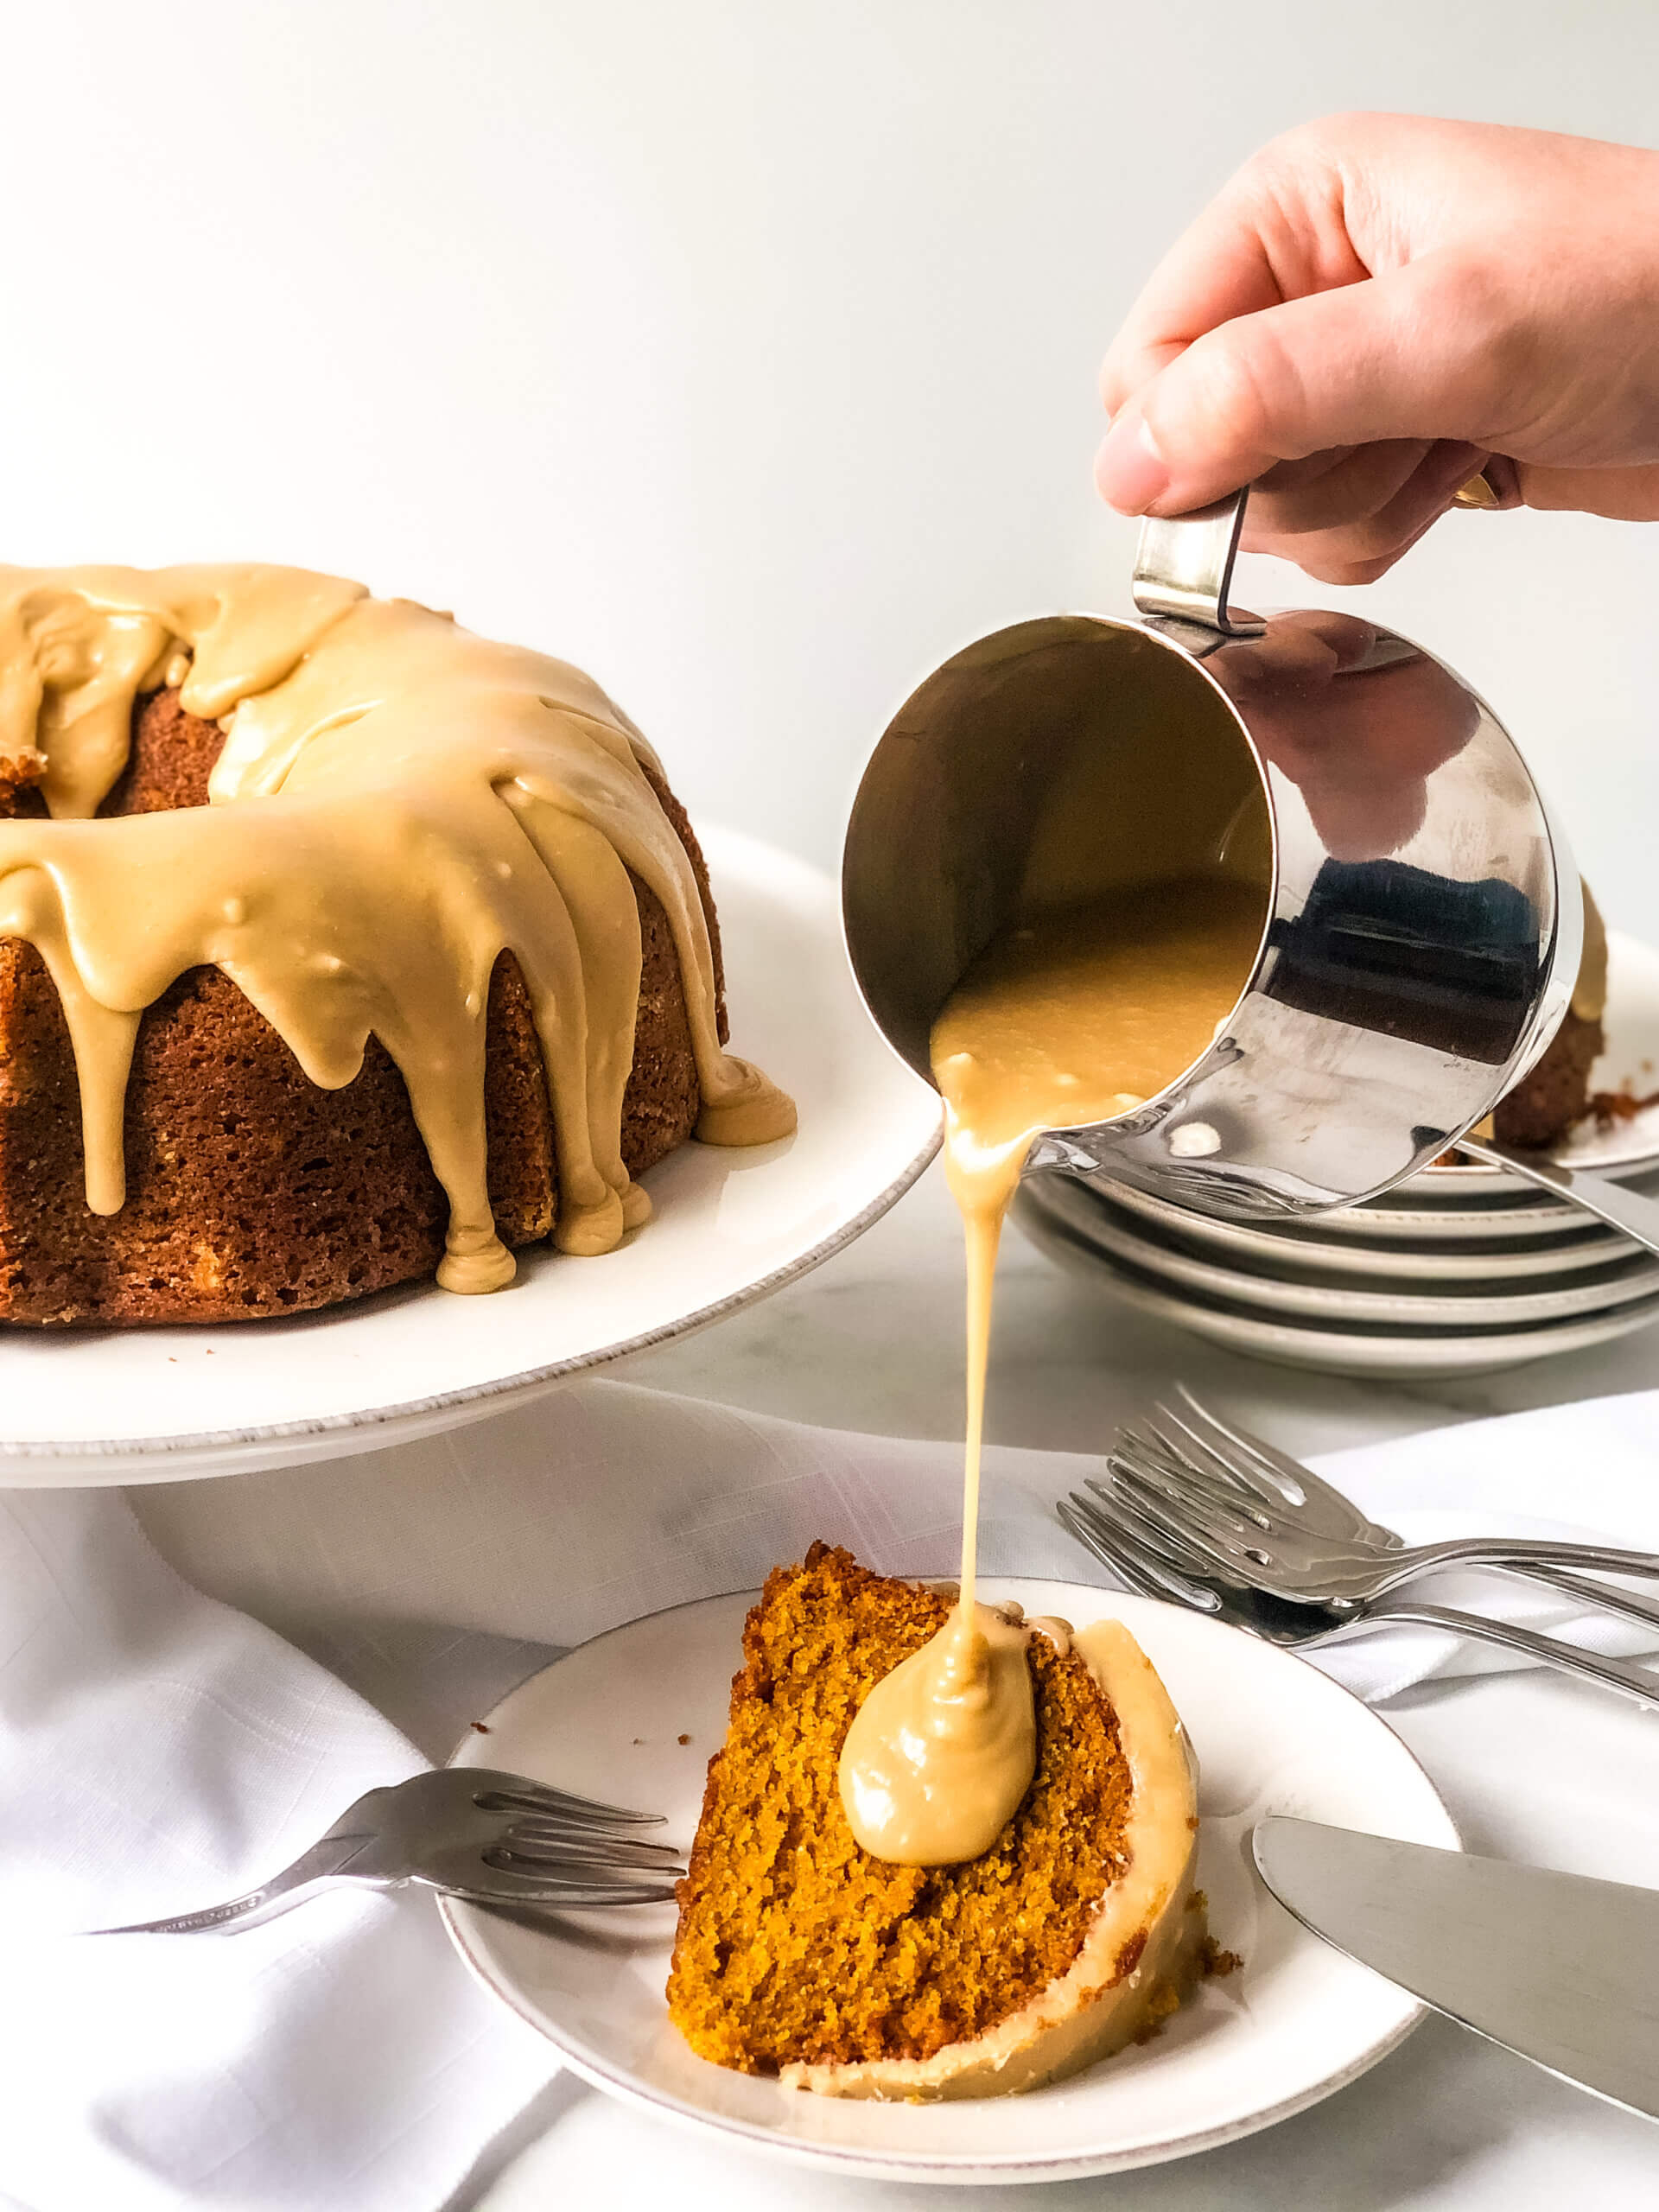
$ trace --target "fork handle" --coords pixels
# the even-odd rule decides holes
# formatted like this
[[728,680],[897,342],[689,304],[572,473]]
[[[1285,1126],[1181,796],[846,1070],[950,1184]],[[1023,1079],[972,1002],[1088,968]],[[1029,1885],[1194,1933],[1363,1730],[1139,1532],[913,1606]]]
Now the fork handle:
[[[1416,1574],[1440,1567],[1486,1565],[1525,1569],[1551,1567],[1591,1573],[1659,1577],[1659,1555],[1624,1548],[1546,1539],[1493,1537],[1456,1539],[1408,1548],[1389,1559],[1381,1557],[1366,1566],[1366,1580],[1378,1594]],[[1383,1581],[1371,1580],[1375,1568],[1387,1566],[1393,1570]]]
[[273,1918],[334,1885],[390,1887],[391,1882],[340,1873],[341,1847],[337,1838],[322,1838],[288,1867],[255,1890],[216,1906],[172,1917],[92,1931],[100,1934],[189,1934],[250,1927]]
[[1491,1571],[1559,1590],[1596,1610],[1650,1627],[1659,1627],[1659,1601],[1559,1567],[1540,1564],[1517,1565],[1488,1562]]
[[1615,1228],[1647,1251],[1659,1256],[1659,1204],[1652,1197],[1582,1169],[1569,1168],[1557,1161],[1491,1141],[1469,1137],[1459,1139],[1457,1148],[1488,1165],[1508,1170],[1538,1187],[1564,1198],[1572,1205]]
[[1587,1681],[1649,1707],[1659,1706],[1659,1675],[1646,1671],[1631,1662],[1601,1656],[1516,1624],[1405,1599],[1389,1597],[1368,1604],[1363,1615],[1335,1633],[1338,1637],[1382,1621],[1421,1624],[1523,1653],[1537,1662]]

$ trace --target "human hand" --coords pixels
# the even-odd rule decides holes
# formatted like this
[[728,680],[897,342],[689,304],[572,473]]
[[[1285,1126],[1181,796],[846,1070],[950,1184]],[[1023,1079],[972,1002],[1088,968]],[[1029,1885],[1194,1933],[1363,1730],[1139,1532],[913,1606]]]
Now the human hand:
[[1362,113],[1294,130],[1249,161],[1166,255],[1107,354],[1101,390],[1113,422],[1096,464],[1102,494],[1124,513],[1180,514],[1252,483],[1243,545],[1290,557],[1322,582],[1364,582],[1383,573],[1446,510],[1459,487],[1491,459],[1500,502],[1659,520],[1659,154],[1584,139],[1487,125]]

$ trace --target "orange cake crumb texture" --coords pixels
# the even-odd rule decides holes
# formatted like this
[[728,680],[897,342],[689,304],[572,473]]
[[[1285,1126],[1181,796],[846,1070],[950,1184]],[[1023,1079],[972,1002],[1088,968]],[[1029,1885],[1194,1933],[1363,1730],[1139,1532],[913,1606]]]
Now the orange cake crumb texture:
[[873,1685],[944,1624],[949,1606],[932,1592],[863,1570],[847,1552],[815,1543],[802,1567],[774,1570],[746,1624],[726,1743],[711,1762],[699,1827],[685,1881],[668,1994],[671,2016],[696,2051],[721,2066],[769,2074],[788,2063],[842,2063],[883,2058],[928,2059],[944,2046],[988,2031],[1063,1974],[1075,1960],[1103,1893],[1122,1870],[1131,1782],[1112,1713],[1083,1662],[1036,1635],[1030,1643],[1039,1756],[1031,1789],[992,1851],[965,1865],[926,1869],[874,1859],[854,1840],[839,1797],[836,1763],[851,1720]]

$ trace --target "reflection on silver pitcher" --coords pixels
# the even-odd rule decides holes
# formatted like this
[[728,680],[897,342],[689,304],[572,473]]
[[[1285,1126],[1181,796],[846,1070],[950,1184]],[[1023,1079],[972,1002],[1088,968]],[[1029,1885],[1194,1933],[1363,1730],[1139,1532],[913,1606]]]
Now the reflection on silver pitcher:
[[842,889],[849,953],[866,1002],[896,1051],[925,1077],[931,1025],[963,972],[999,929],[1035,908],[1217,868],[1261,882],[1267,917],[1253,974],[1210,1050],[1155,1097],[1112,1120],[1048,1132],[1027,1164],[1135,1185],[1216,1215],[1274,1215],[1350,1204],[1399,1183],[1481,1118],[1545,1051],[1570,1000],[1583,929],[1579,880],[1558,823],[1497,717],[1447,666],[1406,639],[1354,615],[1300,609],[1256,618],[1228,607],[1244,493],[1201,515],[1144,526],[1134,590],[1141,621],[1065,614],[1022,623],[976,641],[944,664],[906,702],[879,743],[861,783],[846,839]]

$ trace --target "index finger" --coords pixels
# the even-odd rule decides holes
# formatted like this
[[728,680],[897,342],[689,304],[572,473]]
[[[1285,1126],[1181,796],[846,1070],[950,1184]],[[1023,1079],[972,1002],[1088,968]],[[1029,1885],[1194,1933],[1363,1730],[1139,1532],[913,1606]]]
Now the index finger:
[[1344,218],[1339,180],[1309,178],[1298,164],[1283,165],[1270,149],[1237,173],[1167,251],[1143,288],[1105,357],[1099,380],[1103,402],[1112,415],[1198,337],[1231,320],[1283,304],[1289,300],[1363,280],[1370,272],[1355,250]]

